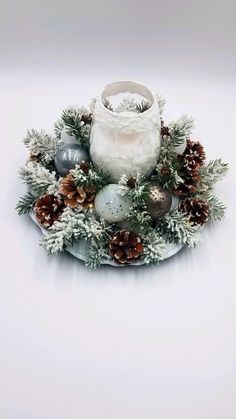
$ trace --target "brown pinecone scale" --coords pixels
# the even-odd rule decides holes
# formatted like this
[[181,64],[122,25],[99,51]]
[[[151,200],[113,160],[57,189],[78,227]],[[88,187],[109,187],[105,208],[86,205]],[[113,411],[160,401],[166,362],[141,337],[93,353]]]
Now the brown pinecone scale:
[[182,164],[183,162],[183,167],[189,175],[193,177],[196,176],[196,172],[200,172],[199,171],[205,159],[205,154],[203,146],[197,141],[187,140],[187,144],[185,149],[182,155],[181,156]]
[[127,181],[127,183],[126,183],[129,188],[134,189],[136,185],[136,179],[132,177],[130,177]]
[[110,239],[109,244],[109,252],[113,260],[118,264],[130,264],[138,260],[143,252],[144,247],[141,238],[136,234],[127,230],[121,230],[116,232],[114,236]]
[[209,205],[204,201],[200,199],[194,198],[190,198],[182,201],[179,206],[180,211],[184,213],[189,216],[189,221],[196,225],[202,225],[208,221],[209,213],[210,212]]
[[37,220],[44,228],[49,228],[53,223],[59,219],[65,207],[64,203],[59,197],[55,196],[52,194],[45,194],[37,200],[34,208]]
[[186,197],[192,194],[196,191],[196,184],[195,180],[190,177],[189,178],[185,178],[183,183],[181,183],[175,188],[174,188],[172,192],[179,197]]
[[84,188],[75,185],[73,176],[70,174],[66,175],[61,181],[60,188],[60,193],[65,196],[64,201],[66,205],[72,207],[70,208],[75,208],[79,206],[80,205],[84,208],[92,208],[94,204],[95,194],[95,190],[92,188]]
[[81,121],[85,123],[86,124],[91,125],[92,121],[92,114],[83,114],[81,117]]

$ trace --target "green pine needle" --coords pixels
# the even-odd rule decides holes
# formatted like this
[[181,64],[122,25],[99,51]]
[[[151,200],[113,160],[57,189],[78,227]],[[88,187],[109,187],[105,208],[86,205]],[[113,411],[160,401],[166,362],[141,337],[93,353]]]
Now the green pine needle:
[[89,149],[90,124],[83,121],[83,117],[85,116],[89,119],[92,115],[88,109],[82,107],[74,108],[76,107],[71,107],[63,110],[61,119],[65,126],[68,134],[75,137],[80,145],[86,149]]
[[32,210],[35,204],[37,197],[31,193],[27,191],[26,195],[20,198],[18,203],[16,206],[16,210],[18,213],[18,215],[22,215],[27,214]]
[[79,167],[79,166],[69,172],[73,176],[75,184],[86,188],[93,188],[97,191],[96,192],[103,188],[105,186],[110,182],[110,176],[108,172],[100,168],[94,164],[90,163],[90,168],[87,174],[82,170]]

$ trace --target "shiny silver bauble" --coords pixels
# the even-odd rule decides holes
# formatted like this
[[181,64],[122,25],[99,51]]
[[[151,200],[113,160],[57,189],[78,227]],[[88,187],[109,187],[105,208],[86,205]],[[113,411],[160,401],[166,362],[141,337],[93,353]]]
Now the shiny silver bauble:
[[80,165],[83,162],[89,161],[89,156],[87,151],[83,149],[80,145],[71,143],[65,145],[60,149],[57,152],[54,161],[57,171],[63,176],[67,173],[72,169],[74,169],[76,165]]

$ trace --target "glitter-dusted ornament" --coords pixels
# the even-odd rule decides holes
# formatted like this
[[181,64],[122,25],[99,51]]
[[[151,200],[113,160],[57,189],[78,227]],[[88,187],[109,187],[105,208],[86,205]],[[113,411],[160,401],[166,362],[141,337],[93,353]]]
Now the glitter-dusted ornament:
[[118,192],[120,187],[116,184],[110,184],[105,187],[96,195],[95,202],[95,209],[97,213],[101,218],[110,223],[115,222],[119,222],[125,219],[128,212],[132,204],[131,200],[125,196],[121,196]]
[[85,162],[89,160],[89,156],[86,150],[82,149],[80,145],[71,143],[65,145],[60,149],[57,152],[54,160],[56,168],[59,173],[64,176],[66,174],[77,165],[79,165],[83,162]]
[[150,192],[149,197],[146,203],[147,209],[147,211],[151,216],[153,220],[156,220],[160,218],[164,215],[170,210],[172,201],[172,194],[167,190],[162,188],[156,181],[152,181],[150,184],[149,189]]

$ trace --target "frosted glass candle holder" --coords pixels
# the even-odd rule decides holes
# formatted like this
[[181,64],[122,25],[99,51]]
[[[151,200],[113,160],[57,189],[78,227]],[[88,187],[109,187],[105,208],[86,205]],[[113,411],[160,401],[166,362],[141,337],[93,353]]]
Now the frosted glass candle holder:
[[[96,103],[94,114],[93,124],[91,128],[90,145],[90,152],[93,162],[110,173],[113,182],[118,182],[123,173],[129,176],[134,176],[138,173],[146,177],[151,174],[156,165],[160,151],[161,139],[160,131],[161,127],[160,117],[158,105],[156,98],[148,88],[141,84],[130,81],[113,82],[106,86],[99,97]],[[139,113],[131,111],[114,112],[106,108],[103,103],[105,99],[121,93],[130,93],[139,95],[149,102],[150,106],[145,112]]]

